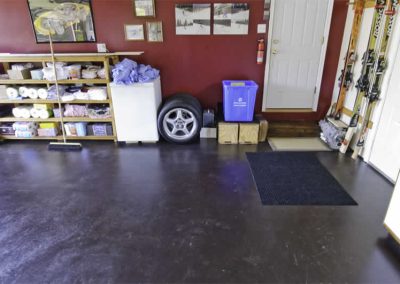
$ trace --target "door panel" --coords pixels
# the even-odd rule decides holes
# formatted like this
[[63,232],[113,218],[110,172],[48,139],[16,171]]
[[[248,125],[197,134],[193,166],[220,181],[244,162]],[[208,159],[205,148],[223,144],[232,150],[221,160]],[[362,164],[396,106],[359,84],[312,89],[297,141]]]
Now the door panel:
[[316,87],[323,43],[326,19],[328,12],[329,0],[276,0],[274,3],[274,12],[272,28],[271,49],[269,63],[268,81],[266,90],[267,108],[312,108],[316,94]]

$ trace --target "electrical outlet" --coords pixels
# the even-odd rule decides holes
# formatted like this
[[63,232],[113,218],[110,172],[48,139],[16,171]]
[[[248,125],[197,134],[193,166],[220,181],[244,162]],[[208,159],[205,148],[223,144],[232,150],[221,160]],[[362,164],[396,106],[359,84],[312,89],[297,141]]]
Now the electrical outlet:
[[106,44],[104,43],[98,43],[97,46],[97,51],[100,53],[106,53],[107,51]]

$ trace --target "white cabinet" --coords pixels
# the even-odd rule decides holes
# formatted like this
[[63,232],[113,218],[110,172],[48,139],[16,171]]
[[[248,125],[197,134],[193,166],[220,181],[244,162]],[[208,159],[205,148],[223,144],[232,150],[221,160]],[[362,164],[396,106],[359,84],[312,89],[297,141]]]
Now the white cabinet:
[[117,135],[117,140],[123,142],[155,142],[159,140],[157,121],[157,115],[159,107],[161,103],[161,90],[160,77],[151,82],[145,83],[137,83],[130,85],[122,85],[110,84],[111,92],[113,103],[115,120]]
[[393,237],[399,242],[400,242],[400,179],[398,179],[389,206],[386,217],[385,218],[384,223],[386,227]]

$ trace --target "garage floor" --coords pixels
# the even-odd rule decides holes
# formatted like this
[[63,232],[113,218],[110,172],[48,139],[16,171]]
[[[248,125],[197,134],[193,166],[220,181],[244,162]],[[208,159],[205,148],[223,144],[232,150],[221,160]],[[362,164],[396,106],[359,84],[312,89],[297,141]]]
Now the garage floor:
[[300,283],[319,282],[400,283],[400,251],[387,235],[382,223],[393,187],[365,164],[333,153],[319,153],[320,159],[360,205],[353,207],[283,207],[262,206],[244,155],[246,151],[269,151],[269,146],[219,146],[214,142],[202,141],[201,145],[177,146],[166,144],[120,147],[107,143],[87,144],[82,152],[48,152],[44,143],[8,143],[0,146],[0,283],[89,282],[97,283],[110,282],[296,282]]

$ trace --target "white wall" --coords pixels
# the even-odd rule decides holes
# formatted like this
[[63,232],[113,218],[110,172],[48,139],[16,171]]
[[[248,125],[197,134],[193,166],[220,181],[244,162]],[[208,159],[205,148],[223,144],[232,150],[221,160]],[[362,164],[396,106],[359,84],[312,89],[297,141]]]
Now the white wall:
[[373,144],[379,125],[379,120],[381,116],[385,98],[387,94],[390,80],[394,65],[400,64],[400,62],[395,62],[396,54],[398,47],[400,43],[400,19],[397,13],[397,18],[395,23],[391,41],[389,48],[388,59],[388,67],[383,82],[381,90],[380,100],[377,104],[373,113],[372,120],[374,124],[373,128],[369,131],[368,138],[365,145],[363,155],[365,161],[369,162],[371,154]]
[[[382,84],[380,100],[376,105],[374,112],[372,116],[373,128],[369,131],[366,143],[362,155],[365,161],[369,163],[373,143],[382,109],[384,99],[387,91],[390,75],[393,69],[394,60],[396,56],[397,47],[400,43],[400,26],[399,21],[397,18],[389,48],[388,61],[388,68]],[[347,93],[344,106],[352,111],[357,94],[357,90],[354,85],[360,76],[362,67],[361,59],[368,45],[369,36],[374,12],[374,8],[368,8],[363,10],[364,11],[357,48],[358,59],[354,67],[354,74],[353,72],[354,83]],[[349,6],[348,15],[346,22],[345,31],[340,56],[340,60],[337,72],[337,78],[339,78],[341,70],[343,69],[344,63],[344,59],[346,55],[350,36],[354,13],[352,6]],[[339,90],[339,88],[336,83],[332,99],[332,102],[336,102]],[[345,123],[349,123],[351,118],[343,114],[342,119]]]

